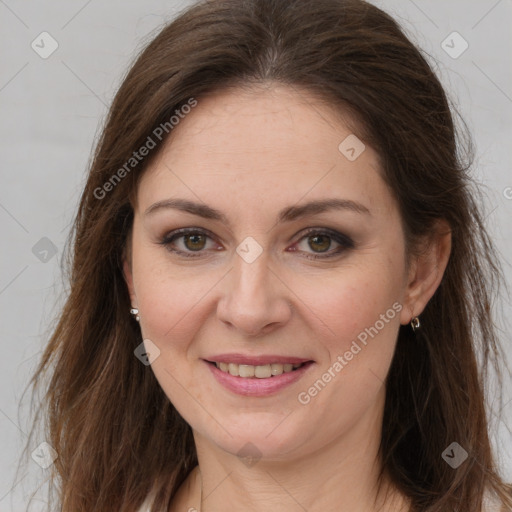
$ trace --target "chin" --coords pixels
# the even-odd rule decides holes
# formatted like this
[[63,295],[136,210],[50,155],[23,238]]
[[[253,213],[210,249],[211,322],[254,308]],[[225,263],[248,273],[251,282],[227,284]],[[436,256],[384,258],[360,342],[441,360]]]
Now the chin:
[[224,451],[243,459],[247,458],[256,460],[262,458],[269,460],[280,460],[287,459],[290,453],[295,452],[311,439],[312,433],[308,433],[303,430],[298,430],[297,424],[292,422],[285,426],[283,420],[286,415],[274,415],[275,421],[271,423],[267,412],[265,420],[259,421],[253,412],[240,419],[236,426],[227,426],[227,416],[221,426],[226,428],[227,432],[221,427],[212,432],[208,430],[201,436]]

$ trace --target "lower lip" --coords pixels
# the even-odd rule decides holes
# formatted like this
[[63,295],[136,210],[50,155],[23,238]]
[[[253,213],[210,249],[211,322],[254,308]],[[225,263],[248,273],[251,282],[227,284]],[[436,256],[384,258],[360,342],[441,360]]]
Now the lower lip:
[[216,380],[228,390],[240,395],[247,396],[267,396],[277,392],[297,381],[305,374],[314,363],[311,361],[304,364],[299,368],[291,372],[284,373],[280,375],[267,378],[245,378],[232,375],[217,368],[216,365],[205,361],[205,363],[209,368]]

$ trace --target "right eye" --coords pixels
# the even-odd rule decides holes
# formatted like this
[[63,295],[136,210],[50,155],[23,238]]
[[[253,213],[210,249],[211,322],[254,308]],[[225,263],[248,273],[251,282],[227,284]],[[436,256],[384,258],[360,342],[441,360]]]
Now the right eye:
[[[186,257],[201,257],[207,244],[207,239],[212,239],[206,231],[196,228],[183,228],[174,231],[168,234],[161,240],[160,244],[165,246],[170,252]],[[176,240],[181,240],[181,248],[175,248]]]

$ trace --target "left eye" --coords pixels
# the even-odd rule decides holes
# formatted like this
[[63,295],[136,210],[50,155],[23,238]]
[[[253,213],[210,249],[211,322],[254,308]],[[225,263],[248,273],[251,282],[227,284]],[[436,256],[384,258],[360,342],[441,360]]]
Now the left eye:
[[[309,259],[324,259],[337,256],[346,250],[354,248],[354,242],[347,236],[337,232],[328,230],[329,231],[323,230],[313,229],[308,232],[299,240],[299,244],[305,242],[309,248],[313,250],[315,254],[306,254],[305,257]],[[333,242],[333,241],[339,246],[335,249],[329,251]],[[320,255],[324,253],[326,255]]]
[[[340,233],[333,231],[317,230],[311,230],[302,236],[299,241],[293,246],[294,248],[301,243],[306,242],[308,247],[314,251],[314,254],[306,254],[305,257],[311,259],[324,259],[336,256],[345,250],[353,248],[354,244],[350,238]],[[167,235],[160,243],[166,247],[170,252],[187,257],[200,257],[206,247],[208,239],[214,240],[205,230],[187,228],[175,231]],[[175,248],[176,240],[181,240],[182,244],[181,248]],[[334,250],[330,250],[333,240],[339,246]],[[303,250],[299,251],[295,248],[291,252],[306,252]]]

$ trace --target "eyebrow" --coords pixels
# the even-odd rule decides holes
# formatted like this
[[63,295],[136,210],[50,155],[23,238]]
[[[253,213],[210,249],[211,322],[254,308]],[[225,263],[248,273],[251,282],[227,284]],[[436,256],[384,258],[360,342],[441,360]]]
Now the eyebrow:
[[[311,201],[304,204],[290,206],[283,209],[279,212],[278,219],[278,223],[289,222],[310,215],[319,214],[331,210],[344,210],[362,214],[371,215],[370,210],[362,204],[354,201],[345,199],[331,198],[332,199],[317,200]],[[183,199],[174,198],[159,201],[148,207],[143,215],[147,216],[161,209],[175,209],[189,213],[208,219],[219,221],[229,226],[230,224],[225,214],[218,210],[207,205]]]

